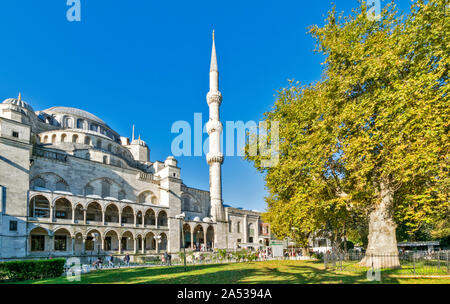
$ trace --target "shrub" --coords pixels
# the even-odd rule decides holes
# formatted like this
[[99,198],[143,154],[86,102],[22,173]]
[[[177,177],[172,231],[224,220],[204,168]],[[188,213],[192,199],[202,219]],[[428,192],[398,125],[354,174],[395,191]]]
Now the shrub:
[[56,277],[62,275],[64,271],[65,259],[50,259],[46,260],[28,260],[18,261],[0,262],[0,279],[5,280],[28,280],[46,278]]

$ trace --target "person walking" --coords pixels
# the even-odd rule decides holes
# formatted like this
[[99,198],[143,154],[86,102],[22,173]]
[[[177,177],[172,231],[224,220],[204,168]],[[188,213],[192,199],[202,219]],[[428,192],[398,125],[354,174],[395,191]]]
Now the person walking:
[[108,263],[109,261],[109,266],[114,267],[114,258],[112,254],[109,256],[109,260]]
[[124,261],[127,266],[129,266],[130,258],[129,254],[127,253],[124,258]]

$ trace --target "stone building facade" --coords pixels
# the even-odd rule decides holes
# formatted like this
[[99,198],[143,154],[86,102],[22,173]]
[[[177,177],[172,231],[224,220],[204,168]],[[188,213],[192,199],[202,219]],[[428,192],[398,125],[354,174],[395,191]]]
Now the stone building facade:
[[223,160],[218,140],[221,130],[219,108],[222,98],[218,88],[218,72],[215,48],[213,39],[210,79],[210,91],[207,98],[210,109],[210,121],[207,126],[211,145],[207,160],[210,167],[210,192],[186,186],[180,176],[180,169],[175,158],[170,156],[164,161],[150,161],[150,147],[140,138],[135,138],[134,131],[131,139],[121,136],[95,115],[80,109],[65,107],[55,107],[35,112],[31,106],[21,98],[9,98],[0,103],[0,260],[55,256],[86,256],[97,252],[119,254],[129,253],[133,257],[156,254],[166,251],[179,252],[184,243],[188,250],[220,248],[233,249],[242,245],[255,247],[267,243],[270,233],[257,212],[227,207],[222,205],[221,167]]

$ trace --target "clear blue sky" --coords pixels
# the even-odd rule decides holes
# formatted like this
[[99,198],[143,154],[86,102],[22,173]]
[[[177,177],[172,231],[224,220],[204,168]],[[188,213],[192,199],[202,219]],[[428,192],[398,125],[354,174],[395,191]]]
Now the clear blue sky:
[[[35,110],[41,110],[54,106],[67,106],[80,108],[97,115],[123,136],[131,137],[132,123],[151,148],[151,160],[163,160],[171,154],[170,147],[175,135],[170,133],[172,122],[183,120],[193,123],[194,112],[202,112],[205,123],[209,114],[205,96],[208,91],[208,78],[211,47],[211,30],[215,28],[220,77],[220,89],[223,95],[221,122],[258,120],[273,106],[275,90],[287,85],[288,78],[307,83],[318,80],[321,74],[321,56],[313,53],[314,41],[307,33],[307,27],[314,24],[322,25],[327,11],[332,7],[329,0],[312,1],[234,0],[221,1],[81,0],[81,22],[68,22],[66,18],[66,0],[37,1],[33,0],[0,1],[0,100],[17,96],[19,91]],[[223,166],[223,196],[225,204],[263,211],[266,206],[264,199],[266,193],[263,177],[248,163],[238,157],[227,157]],[[183,180],[187,185],[207,190],[209,186],[208,168],[204,157],[179,157],[179,163]],[[358,6],[358,0],[335,0],[338,11],[350,12],[351,8]],[[398,7],[407,11],[411,2],[407,0],[397,0]]]

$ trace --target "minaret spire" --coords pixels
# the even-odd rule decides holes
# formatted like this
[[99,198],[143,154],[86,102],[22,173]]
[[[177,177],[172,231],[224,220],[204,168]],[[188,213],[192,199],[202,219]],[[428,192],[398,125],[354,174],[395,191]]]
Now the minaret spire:
[[21,94],[19,91],[18,98],[18,102],[20,102],[22,100],[21,95]]
[[132,141],[134,141],[135,137],[135,126],[133,123],[132,132]]
[[209,152],[207,155],[207,161],[210,168],[210,189],[211,211],[211,217],[217,222],[221,222],[225,221],[224,210],[222,202],[221,166],[223,162],[224,157],[221,151],[221,144],[220,140],[222,132],[222,126],[219,115],[219,108],[222,100],[222,96],[219,90],[219,76],[216,53],[214,32],[213,30],[213,35],[210,71],[210,90],[207,95],[207,100],[209,108],[209,120],[206,126],[209,137]]

